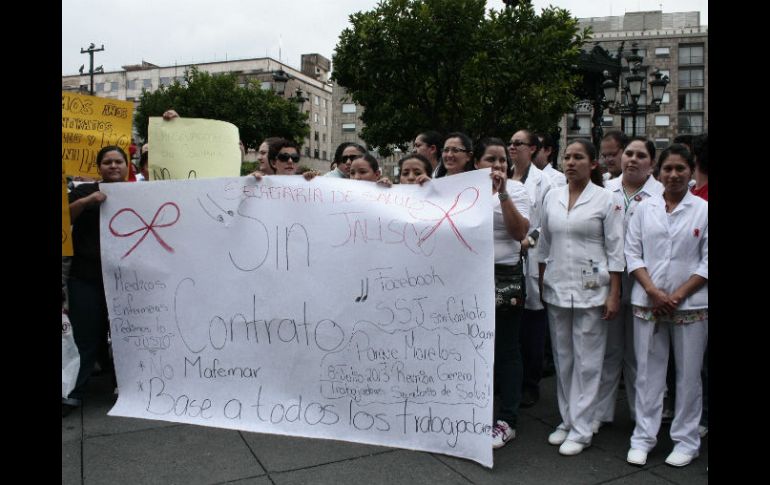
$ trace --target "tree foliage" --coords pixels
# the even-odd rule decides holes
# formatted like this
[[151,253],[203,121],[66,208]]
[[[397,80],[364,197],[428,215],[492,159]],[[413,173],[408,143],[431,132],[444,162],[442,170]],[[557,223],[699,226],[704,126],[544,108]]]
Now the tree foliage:
[[135,119],[136,128],[140,138],[147,139],[149,116],[161,116],[167,109],[174,109],[183,117],[216,119],[229,122],[238,127],[241,139],[247,148],[256,148],[268,136],[278,136],[288,138],[300,143],[309,133],[306,114],[299,111],[296,104],[277,95],[271,91],[261,89],[257,81],[251,81],[244,87],[239,87],[237,75],[228,73],[212,75],[194,68],[185,72],[184,83],[176,81],[171,85],[162,87],[155,92],[143,91]]
[[352,26],[341,33],[333,60],[335,81],[348,90],[353,100],[364,107],[362,138],[372,145],[386,151],[394,145],[401,147],[421,131],[432,129],[445,132],[460,130],[474,137],[489,136],[509,137],[516,129],[529,128],[536,130],[551,131],[565,112],[570,111],[574,97],[572,93],[579,80],[570,67],[577,63],[579,51],[588,31],[579,32],[577,21],[567,10],[550,6],[537,16],[531,3],[523,2],[519,7],[491,10],[485,15],[485,0],[383,0],[374,10],[350,15]]

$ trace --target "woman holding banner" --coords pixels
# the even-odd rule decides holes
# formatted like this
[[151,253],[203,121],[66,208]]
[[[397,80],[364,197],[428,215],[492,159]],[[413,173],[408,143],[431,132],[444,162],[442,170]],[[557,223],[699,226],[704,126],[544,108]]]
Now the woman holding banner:
[[[491,168],[492,192],[493,206],[494,270],[496,294],[495,335],[495,376],[500,388],[500,404],[492,429],[493,448],[499,448],[515,437],[522,385],[523,371],[519,340],[520,326],[525,296],[516,292],[515,288],[523,292],[523,271],[520,240],[526,236],[529,227],[530,199],[523,184],[509,179],[512,172],[512,161],[502,140],[498,138],[484,138],[477,143],[475,149],[468,154],[468,159],[475,160],[474,169]],[[463,167],[464,161],[459,165],[451,159],[451,153],[449,167]],[[462,138],[449,136],[448,144],[454,139],[460,144]]]
[[73,329],[75,342],[80,356],[80,367],[75,387],[67,398],[62,398],[62,412],[63,416],[80,405],[88,379],[98,358],[102,355],[109,355],[107,340],[109,325],[108,313],[103,285],[100,250],[99,209],[102,202],[106,199],[106,195],[98,190],[100,183],[125,182],[128,171],[128,156],[119,146],[105,146],[98,152],[96,160],[101,182],[80,184],[69,193],[69,207],[71,220],[73,225],[72,236],[74,251],[68,282],[69,296],[69,316]]

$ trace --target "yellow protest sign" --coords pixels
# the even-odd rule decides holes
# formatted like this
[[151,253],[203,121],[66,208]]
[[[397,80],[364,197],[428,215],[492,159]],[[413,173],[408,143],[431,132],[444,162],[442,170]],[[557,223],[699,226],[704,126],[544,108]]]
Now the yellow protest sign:
[[66,175],[90,177],[96,179],[100,178],[96,164],[96,155],[101,148],[110,145],[116,145],[122,148],[127,154],[131,139],[133,115],[133,102],[117,100],[62,91],[62,159]]
[[62,256],[73,256],[74,254],[71,236],[71,227],[66,179],[64,171],[64,164],[62,164]]
[[176,179],[195,179],[240,176],[241,157],[238,128],[231,123],[215,120],[188,118],[175,118],[166,122],[160,117],[151,117],[149,121],[148,134],[148,141],[150,145],[148,168],[151,180]]

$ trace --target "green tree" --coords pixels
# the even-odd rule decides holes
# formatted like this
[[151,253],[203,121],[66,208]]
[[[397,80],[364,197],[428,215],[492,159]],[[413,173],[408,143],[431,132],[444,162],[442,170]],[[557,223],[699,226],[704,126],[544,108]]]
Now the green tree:
[[256,148],[268,136],[280,136],[300,143],[310,134],[306,114],[299,111],[296,104],[282,98],[271,91],[261,89],[257,82],[251,81],[244,87],[239,87],[237,75],[228,73],[212,75],[194,67],[185,73],[183,84],[176,80],[172,85],[162,87],[155,92],[143,91],[134,121],[139,136],[143,139],[147,139],[149,116],[161,116],[167,109],[174,109],[183,117],[216,119],[229,122],[237,126],[241,140],[247,148]]
[[569,67],[577,63],[579,52],[588,31],[579,32],[577,21],[567,10],[550,6],[537,15],[528,1],[515,8],[485,11],[485,0],[383,0],[374,10],[350,15],[352,26],[341,33],[333,60],[335,82],[347,89],[353,101],[364,107],[362,138],[385,153],[395,145],[403,148],[420,131],[434,129],[445,132],[460,130],[473,137],[496,136],[506,139],[517,129],[526,127],[536,130],[551,131],[575,100],[572,93],[579,79]]

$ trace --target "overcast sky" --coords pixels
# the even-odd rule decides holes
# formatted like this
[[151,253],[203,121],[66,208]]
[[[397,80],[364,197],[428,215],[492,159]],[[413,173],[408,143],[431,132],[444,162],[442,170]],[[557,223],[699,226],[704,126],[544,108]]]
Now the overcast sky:
[[[131,0],[62,0],[62,75],[76,74],[82,63],[88,72],[89,55],[79,53],[93,42],[98,47],[104,44],[104,51],[94,53],[94,68],[102,65],[105,71],[120,70],[122,65],[139,64],[143,60],[162,66],[252,58],[268,56],[281,60],[292,67],[299,68],[301,53],[320,53],[331,60],[340,32],[350,25],[348,17],[351,13],[373,9],[379,0],[341,0],[319,1],[297,0]],[[701,11],[701,25],[708,25],[708,0],[534,0],[537,12],[549,5],[565,8],[577,17],[601,17],[638,11],[661,10],[668,12]],[[504,5],[503,0],[487,0],[487,8],[501,9]]]

